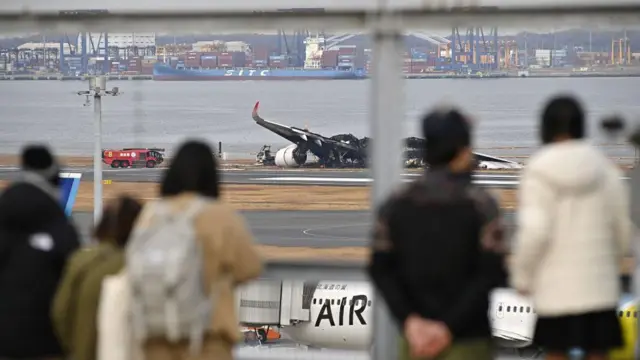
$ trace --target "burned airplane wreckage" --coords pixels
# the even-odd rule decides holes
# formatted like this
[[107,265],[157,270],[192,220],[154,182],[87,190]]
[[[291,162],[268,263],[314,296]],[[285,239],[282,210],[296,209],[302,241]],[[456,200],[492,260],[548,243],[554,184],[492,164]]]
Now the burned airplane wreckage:
[[[258,162],[267,165],[273,165],[281,167],[299,167],[314,164],[312,165],[328,168],[363,168],[368,166],[368,148],[371,144],[372,139],[367,137],[359,138],[351,134],[339,134],[328,137],[303,129],[284,125],[264,119],[258,115],[259,101],[254,106],[252,117],[257,124],[293,143],[279,150],[273,155],[269,146],[265,145],[258,154]],[[404,138],[405,145],[404,149],[405,167],[424,167],[425,165],[422,154],[425,140],[417,137]],[[516,162],[484,154],[474,153],[476,157],[479,168],[490,169],[515,169],[523,167]]]

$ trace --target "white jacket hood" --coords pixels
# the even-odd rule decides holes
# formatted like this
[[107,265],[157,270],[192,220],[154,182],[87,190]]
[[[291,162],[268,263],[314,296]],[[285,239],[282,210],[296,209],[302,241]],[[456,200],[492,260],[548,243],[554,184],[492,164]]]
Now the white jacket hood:
[[604,185],[607,177],[607,172],[611,170],[611,165],[606,157],[594,147],[586,141],[580,140],[572,140],[549,145],[534,156],[527,167],[532,174],[539,176],[563,194],[573,193],[574,195],[596,191]]

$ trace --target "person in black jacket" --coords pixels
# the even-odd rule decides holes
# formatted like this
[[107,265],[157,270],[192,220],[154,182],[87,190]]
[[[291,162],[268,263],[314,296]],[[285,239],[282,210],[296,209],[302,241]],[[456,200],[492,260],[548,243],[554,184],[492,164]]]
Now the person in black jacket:
[[32,146],[25,149],[22,155],[22,172],[19,179],[6,188],[0,196],[0,320],[0,358],[19,359],[29,358],[46,359],[62,358],[63,353],[54,332],[50,316],[51,303],[66,262],[70,254],[80,246],[79,237],[74,226],[65,214],[59,199],[59,168],[50,152],[45,147]]
[[404,333],[404,359],[462,359],[486,360],[494,358],[488,310],[491,290],[496,287],[507,285],[507,273],[504,262],[505,248],[498,204],[488,193],[472,184],[471,179],[474,158],[471,148],[471,127],[468,120],[456,109],[431,112],[423,120],[423,132],[426,140],[425,161],[430,167],[418,180],[396,191],[379,208],[373,233],[372,252],[368,270],[372,279]]

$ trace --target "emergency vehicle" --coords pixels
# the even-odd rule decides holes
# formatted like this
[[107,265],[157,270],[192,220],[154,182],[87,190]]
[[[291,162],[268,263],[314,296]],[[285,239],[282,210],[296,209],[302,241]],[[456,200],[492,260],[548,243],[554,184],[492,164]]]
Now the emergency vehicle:
[[113,168],[139,168],[143,167],[148,168],[153,168],[164,162],[164,153],[165,149],[159,148],[125,148],[123,149],[103,149],[102,156],[103,162]]

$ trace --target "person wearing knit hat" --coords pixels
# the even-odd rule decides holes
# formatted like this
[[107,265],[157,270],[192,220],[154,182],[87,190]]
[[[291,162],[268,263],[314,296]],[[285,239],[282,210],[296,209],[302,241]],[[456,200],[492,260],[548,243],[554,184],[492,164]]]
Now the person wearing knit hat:
[[4,325],[0,328],[0,358],[61,358],[65,355],[54,332],[50,312],[52,301],[67,260],[72,252],[80,246],[79,235],[71,220],[67,217],[59,201],[59,165],[49,150],[45,146],[35,145],[24,148],[21,158],[21,174],[18,179],[7,187],[0,196],[0,299],[0,317]]
[[40,176],[54,186],[58,186],[59,182],[59,166],[53,156],[47,148],[38,144],[37,146],[29,146],[23,151],[21,159],[21,166],[23,170],[34,174]]
[[449,360],[465,359],[492,360],[494,351],[488,314],[490,295],[493,288],[506,285],[507,272],[504,266],[505,250],[500,211],[497,201],[484,190],[472,184],[471,173],[474,158],[471,146],[471,124],[467,117],[455,108],[440,108],[426,114],[422,120],[422,128],[425,141],[424,158],[429,167],[419,179],[398,189],[377,210],[377,216],[372,235],[372,251],[368,271],[403,333],[401,359],[428,359]]

